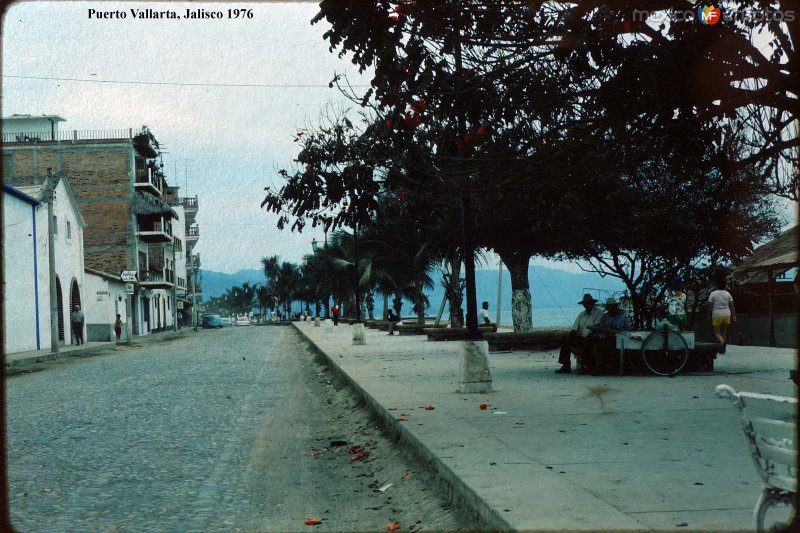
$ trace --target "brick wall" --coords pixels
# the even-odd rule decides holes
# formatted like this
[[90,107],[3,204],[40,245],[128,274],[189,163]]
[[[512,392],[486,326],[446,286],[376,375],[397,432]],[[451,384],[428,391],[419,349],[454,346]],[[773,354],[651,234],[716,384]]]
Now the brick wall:
[[45,145],[15,148],[3,152],[11,155],[11,175],[6,181],[11,184],[23,185],[28,176],[38,175],[40,179],[46,176],[47,167],[57,171],[64,171],[69,177],[71,185],[86,225],[84,232],[85,266],[99,270],[115,273],[127,268],[127,256],[126,249],[131,210],[130,197],[133,179],[130,173],[131,160],[134,156],[132,147],[95,144],[93,145]]
[[87,226],[84,232],[86,266],[100,270],[115,273],[127,268],[127,256],[125,249],[129,232],[131,182],[129,157],[132,157],[131,149],[109,147],[105,149],[84,150],[73,148],[65,148],[61,155],[62,169],[67,173]]
[[84,259],[85,263],[85,267],[110,273],[115,274],[127,269],[127,251],[123,249],[92,251],[89,249],[85,249],[85,254]]

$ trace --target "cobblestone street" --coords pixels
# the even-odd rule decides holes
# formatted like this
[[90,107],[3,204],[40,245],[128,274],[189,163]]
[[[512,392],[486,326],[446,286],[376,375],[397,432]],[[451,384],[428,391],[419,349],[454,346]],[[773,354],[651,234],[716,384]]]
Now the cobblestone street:
[[[21,531],[304,531],[306,518],[316,517],[325,531],[385,530],[387,522],[402,521],[404,530],[457,530],[460,523],[433,489],[424,472],[419,472],[382,436],[346,391],[337,386],[301,343],[293,329],[280,327],[240,327],[201,332],[139,348],[124,348],[95,357],[79,358],[33,373],[7,378],[7,437],[11,522]],[[346,447],[358,444],[367,451],[367,460],[352,461]],[[349,446],[331,447],[332,439],[345,440]],[[384,494],[376,488],[394,483]]]

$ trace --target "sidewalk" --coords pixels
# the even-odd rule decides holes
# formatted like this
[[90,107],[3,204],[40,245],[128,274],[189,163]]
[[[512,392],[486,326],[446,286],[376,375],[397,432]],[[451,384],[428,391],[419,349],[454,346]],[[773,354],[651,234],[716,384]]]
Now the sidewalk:
[[[17,367],[78,356],[82,356],[103,351],[117,349],[117,342],[86,342],[80,346],[72,345],[61,346],[58,353],[51,352],[48,345],[46,349],[4,354],[5,367]],[[185,333],[192,331],[191,328],[184,328],[178,332],[166,331],[143,336],[133,336],[132,346],[138,346],[167,339],[174,336],[181,336]],[[123,342],[118,346],[123,347],[128,345]]]
[[[674,378],[650,376],[585,376],[556,374],[558,351],[538,352],[521,351],[489,353],[494,392],[483,394],[457,393],[459,342],[428,342],[425,336],[391,336],[366,328],[367,345],[351,346],[352,326],[340,325],[331,332],[307,322],[294,325],[339,371],[398,440],[432,469],[445,493],[451,494],[460,510],[474,514],[487,529],[518,530],[637,530],[716,531],[753,530],[752,510],[762,487],[742,433],[739,412],[729,401],[715,398],[714,387],[725,382],[736,389],[791,396],[797,394],[788,372],[794,365],[794,349],[729,346],[727,355],[719,355],[713,372],[682,374]],[[789,516],[780,507],[768,516]],[[481,403],[491,404],[485,411],[478,408]]]

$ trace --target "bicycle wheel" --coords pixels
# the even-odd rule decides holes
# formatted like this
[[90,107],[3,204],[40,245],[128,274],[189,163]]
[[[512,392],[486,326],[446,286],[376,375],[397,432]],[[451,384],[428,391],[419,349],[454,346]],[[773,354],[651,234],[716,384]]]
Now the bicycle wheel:
[[665,376],[671,376],[682,370],[688,360],[688,345],[681,335],[671,330],[664,328],[663,330],[652,332],[643,342],[641,351],[642,359],[649,370],[655,374]]

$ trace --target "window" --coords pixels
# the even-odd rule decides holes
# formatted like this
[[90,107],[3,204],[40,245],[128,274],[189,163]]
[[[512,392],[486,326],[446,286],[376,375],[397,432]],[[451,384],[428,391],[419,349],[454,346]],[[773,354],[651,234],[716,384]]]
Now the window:
[[58,217],[55,215],[53,215],[53,233],[54,235],[58,235]]
[[66,235],[67,239],[71,239],[72,238],[71,231],[71,223],[72,222],[68,221],[66,223]]

